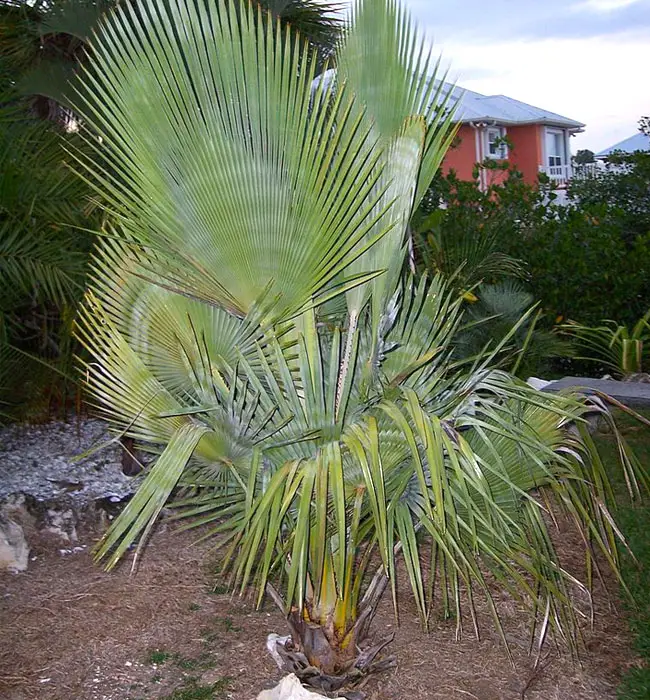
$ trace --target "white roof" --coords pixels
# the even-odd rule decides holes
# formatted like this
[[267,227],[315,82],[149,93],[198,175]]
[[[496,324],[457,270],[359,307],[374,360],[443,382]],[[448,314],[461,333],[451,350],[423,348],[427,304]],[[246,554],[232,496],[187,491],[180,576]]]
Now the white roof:
[[[455,117],[455,121],[466,122],[485,122],[503,125],[530,124],[545,124],[567,128],[574,130],[582,130],[585,124],[560,115],[525,103],[503,95],[486,96],[479,93],[463,89],[450,83],[443,83],[442,93],[446,96],[451,91],[450,102],[455,103],[460,100]],[[312,90],[322,81],[327,86],[335,77],[336,69],[330,69],[313,80]]]
[[444,89],[448,87],[452,90],[451,100],[460,101],[456,114],[456,120],[463,122],[493,122],[504,125],[529,124],[545,124],[579,130],[583,129],[585,124],[550,111],[542,109],[503,95],[496,95],[488,96],[445,83]]
[[595,156],[603,158],[608,156],[615,151],[620,151],[631,154],[637,151],[650,151],[650,137],[640,132],[616,144],[597,153]]

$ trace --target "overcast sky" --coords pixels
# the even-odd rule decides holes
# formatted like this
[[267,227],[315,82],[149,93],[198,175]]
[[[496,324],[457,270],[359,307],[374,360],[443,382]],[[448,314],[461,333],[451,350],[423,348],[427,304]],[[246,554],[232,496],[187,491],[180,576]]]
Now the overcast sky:
[[504,94],[587,124],[586,132],[572,139],[573,150],[587,148],[597,151],[636,133],[638,118],[650,114],[650,0],[478,0],[403,0],[451,69],[450,76],[462,86],[486,94]]

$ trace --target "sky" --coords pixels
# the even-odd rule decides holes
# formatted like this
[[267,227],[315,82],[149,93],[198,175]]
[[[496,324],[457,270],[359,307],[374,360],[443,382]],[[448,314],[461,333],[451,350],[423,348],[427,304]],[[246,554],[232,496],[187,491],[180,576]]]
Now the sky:
[[585,131],[572,139],[573,151],[584,148],[598,151],[636,133],[639,118],[650,113],[650,0],[488,0],[403,0],[450,71],[449,77],[461,86],[488,95],[503,94],[587,124]]

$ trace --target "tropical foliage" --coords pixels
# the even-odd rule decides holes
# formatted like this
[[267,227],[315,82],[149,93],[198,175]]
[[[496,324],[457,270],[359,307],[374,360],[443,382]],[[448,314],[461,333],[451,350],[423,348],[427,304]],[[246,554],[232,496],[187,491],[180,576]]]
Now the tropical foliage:
[[[117,4],[114,0],[59,0],[51,1],[0,0],[0,211],[0,420],[28,418],[39,419],[64,410],[71,399],[79,400],[73,356],[80,349],[71,336],[77,307],[85,286],[85,267],[95,238],[90,231],[102,223],[90,201],[88,187],[70,168],[68,149],[81,147],[75,132],[81,127],[79,116],[72,108],[72,100],[83,87],[77,76],[89,49],[88,41],[104,14]],[[276,17],[298,29],[318,49],[316,61],[321,62],[332,52],[341,26],[332,11],[336,8],[308,0],[265,0],[261,4],[271,10]],[[93,150],[99,143],[91,140]]]
[[83,296],[85,268],[94,237],[80,228],[96,227],[99,219],[88,198],[89,191],[84,182],[73,175],[66,149],[79,142],[75,137],[37,120],[25,112],[5,109],[0,124],[0,417],[6,419],[47,413],[52,402],[66,401],[64,394],[74,392],[74,380],[72,326],[76,306]]
[[493,283],[508,277],[524,277],[524,268],[521,262],[503,252],[503,238],[513,235],[508,229],[517,229],[523,213],[539,203],[538,193],[518,179],[516,171],[509,173],[508,190],[495,184],[483,193],[475,181],[462,181],[451,171],[445,176],[437,174],[412,219],[412,226],[417,260],[424,270],[436,270],[456,279],[460,286],[468,289],[481,282]]
[[109,0],[64,0],[28,2],[24,0],[1,0],[0,5],[0,78],[2,82],[2,100],[27,104],[34,115],[73,130],[78,126],[71,107],[71,100],[75,93],[76,77],[80,61],[84,59],[88,40],[101,17],[114,3]]
[[[492,284],[482,283],[474,289],[464,315],[464,326],[457,334],[455,340],[455,356],[461,358],[476,357],[500,345],[501,349],[494,357],[493,361],[517,376],[526,379],[532,375],[547,376],[553,369],[553,359],[571,354],[571,344],[554,330],[549,330],[539,306],[518,280],[506,279]],[[508,343],[501,342],[508,337]]]
[[[572,180],[568,203],[558,204],[548,182],[533,185],[526,183],[517,169],[499,167],[499,178],[486,178],[493,183],[482,192],[477,181],[461,182],[453,172],[436,177],[414,219],[414,227],[420,233],[421,266],[450,272],[466,258],[461,270],[473,282],[483,280],[490,283],[515,275],[540,304],[549,322],[574,320],[584,324],[596,324],[604,317],[632,326],[650,306],[650,236],[648,154],[637,154],[625,165],[613,163],[600,175]],[[490,171],[493,165],[485,163],[481,167]],[[445,209],[435,211],[442,200]],[[513,268],[513,261],[519,261],[519,269]],[[433,211],[432,220],[425,218]]]
[[[17,95],[29,102],[38,115],[74,128],[78,126],[71,106],[77,93],[82,87],[77,79],[80,63],[84,61],[87,54],[89,40],[105,13],[118,5],[118,0],[0,0],[0,76],[5,85],[11,85]],[[319,62],[331,55],[340,32],[340,22],[335,15],[339,5],[323,3],[313,0],[258,0],[261,7],[283,23],[290,25],[318,49]],[[129,0],[123,0],[123,4],[136,4]],[[233,0],[237,6],[242,0]]]
[[647,236],[650,231],[650,153],[640,152],[629,154],[618,152],[609,156],[603,167],[590,171],[591,175],[571,180],[568,194],[575,204],[589,210],[595,207],[603,207],[605,213],[603,219],[605,223],[616,226],[625,242],[632,245],[637,238]]
[[81,143],[72,131],[75,123],[65,93],[83,47],[83,40],[72,32],[85,20],[78,11],[66,30],[62,9],[72,3],[28,3],[18,0],[0,2],[0,420],[43,417],[75,397],[72,329],[76,306],[83,296],[85,268],[94,237],[80,229],[95,229],[99,221],[89,201],[89,188],[72,171],[66,149]]
[[600,326],[591,327],[573,323],[562,326],[563,331],[575,339],[578,350],[578,359],[589,360],[605,367],[619,377],[625,378],[635,375],[646,373],[650,370],[650,309],[631,329],[614,321],[603,321]]
[[[309,48],[251,7],[238,11],[223,0],[145,0],[134,7],[120,6],[98,34],[85,82],[90,99],[78,109],[104,143],[108,165],[79,153],[79,166],[107,203],[112,225],[93,263],[93,281],[78,332],[92,357],[85,370],[96,407],[119,435],[128,435],[156,456],[142,486],[99,544],[96,556],[112,568],[135,541],[141,547],[169,499],[189,525],[203,525],[224,551],[224,566],[236,591],[255,586],[260,601],[267,590],[286,613],[293,641],[279,648],[287,666],[328,691],[391,663],[377,656],[387,640],[371,644],[367,636],[380,596],[388,588],[396,600],[398,567],[405,572],[425,627],[437,589],[449,613],[480,596],[487,600],[500,630],[494,580],[530,603],[540,645],[550,629],[575,645],[578,627],[571,591],[589,589],[595,552],[617,572],[616,527],[607,507],[610,486],[584,424],[584,413],[595,410],[576,397],[543,395],[492,365],[509,337],[490,350],[462,360],[453,356],[456,335],[463,323],[464,300],[440,274],[415,278],[405,265],[408,223],[455,135],[435,77],[436,66],[407,14],[392,0],[358,0],[337,54],[337,71],[316,75],[317,60],[306,60]],[[561,564],[545,517],[552,499],[578,523],[588,550],[586,583],[580,584]],[[644,480],[622,445],[623,465],[635,494]]]

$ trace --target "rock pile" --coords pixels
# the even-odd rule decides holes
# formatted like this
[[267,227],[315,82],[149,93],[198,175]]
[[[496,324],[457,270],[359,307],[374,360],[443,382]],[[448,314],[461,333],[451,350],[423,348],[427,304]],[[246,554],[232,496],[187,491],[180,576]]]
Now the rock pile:
[[80,520],[90,515],[101,520],[108,520],[106,508],[113,504],[118,504],[134,492],[143,477],[126,477],[122,472],[122,446],[108,434],[105,423],[98,420],[76,420],[71,422],[54,422],[39,426],[14,425],[0,428],[0,569],[23,571],[27,568],[29,549],[25,533],[37,531],[57,537],[66,548],[60,551],[75,551],[75,544],[78,540],[77,526]]

